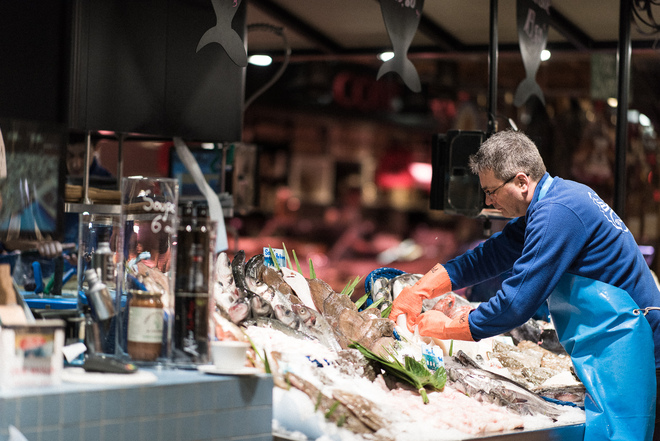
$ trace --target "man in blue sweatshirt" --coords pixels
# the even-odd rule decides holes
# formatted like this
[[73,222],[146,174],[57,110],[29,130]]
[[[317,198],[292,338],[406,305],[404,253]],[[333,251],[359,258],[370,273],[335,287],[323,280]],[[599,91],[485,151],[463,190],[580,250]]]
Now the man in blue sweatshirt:
[[[534,143],[522,132],[504,131],[492,135],[470,159],[470,169],[478,175],[487,203],[512,219],[502,230],[480,245],[443,265],[438,264],[414,285],[403,290],[394,302],[390,318],[395,320],[404,313],[411,332],[416,326],[421,336],[474,341],[500,334],[524,324],[546,301],[560,341],[571,357],[577,373],[587,390],[585,440],[652,440],[654,427],[657,389],[656,368],[660,368],[660,291],[630,231],[612,209],[590,188],[578,183],[550,176]],[[421,314],[423,298],[431,298],[496,277],[509,270],[510,274],[494,297],[475,309],[453,319],[433,309]]]

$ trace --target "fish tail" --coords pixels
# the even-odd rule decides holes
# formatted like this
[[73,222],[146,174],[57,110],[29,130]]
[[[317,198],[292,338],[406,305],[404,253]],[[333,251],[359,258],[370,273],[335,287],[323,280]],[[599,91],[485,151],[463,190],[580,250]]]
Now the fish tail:
[[514,106],[519,107],[526,103],[528,99],[532,96],[537,96],[545,106],[545,102],[544,95],[540,87],[534,78],[527,77],[518,86],[515,93],[514,100]]
[[198,52],[205,46],[211,43],[216,43],[220,44],[234,63],[241,67],[247,66],[247,56],[244,44],[241,38],[233,29],[227,30],[222,28],[219,24],[207,30],[199,40],[196,52]]
[[380,68],[377,75],[377,79],[380,79],[385,73],[394,72],[400,76],[406,86],[414,92],[421,92],[421,84],[418,73],[413,63],[405,56],[399,56],[395,53],[393,58],[383,63]]

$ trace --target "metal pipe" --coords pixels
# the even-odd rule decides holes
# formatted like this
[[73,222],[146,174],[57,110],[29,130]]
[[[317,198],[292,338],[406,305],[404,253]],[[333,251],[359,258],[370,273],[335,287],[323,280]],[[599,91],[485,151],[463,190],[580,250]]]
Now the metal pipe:
[[626,169],[627,131],[628,121],[627,117],[628,105],[628,95],[630,80],[631,36],[631,11],[632,5],[631,0],[620,0],[619,34],[618,49],[617,113],[615,147],[615,183],[613,204],[615,212],[624,221],[625,211]]
[[489,83],[488,106],[488,123],[487,136],[489,136],[497,131],[497,93],[498,89],[497,82],[498,54],[498,31],[497,27],[498,19],[498,0],[490,0],[490,33],[489,56]]
[[91,131],[87,131],[86,138],[86,150],[84,160],[83,183],[82,181],[83,191],[83,197],[82,204],[89,204],[92,202],[89,198],[89,167],[91,155],[93,154],[92,150],[91,139]]

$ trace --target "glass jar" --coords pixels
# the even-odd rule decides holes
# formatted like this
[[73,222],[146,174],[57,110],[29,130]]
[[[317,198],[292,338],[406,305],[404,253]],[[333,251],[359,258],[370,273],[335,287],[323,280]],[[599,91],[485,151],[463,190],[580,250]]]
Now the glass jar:
[[136,290],[130,290],[131,299],[129,303],[127,338],[127,351],[133,360],[140,361],[154,361],[161,355],[163,340],[164,318],[164,313],[163,304],[161,298],[162,294],[153,292]]

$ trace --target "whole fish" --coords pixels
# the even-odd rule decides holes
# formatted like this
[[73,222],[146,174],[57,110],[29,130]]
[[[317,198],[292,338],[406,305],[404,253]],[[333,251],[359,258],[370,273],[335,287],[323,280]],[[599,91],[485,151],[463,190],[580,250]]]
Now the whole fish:
[[244,326],[254,326],[272,329],[277,330],[289,336],[297,338],[303,340],[307,340],[314,341],[315,339],[304,333],[294,329],[286,325],[279,320],[275,319],[271,317],[258,317],[256,318],[249,319],[244,322]]
[[408,88],[415,92],[421,92],[421,82],[416,68],[408,58],[407,53],[417,29],[421,18],[424,0],[380,0],[381,13],[392,45],[394,54],[393,58],[385,62],[380,68],[377,75],[378,80],[387,72],[396,72],[402,79]]
[[259,275],[260,267],[265,266],[264,259],[264,254],[257,254],[250,258],[247,262],[245,266],[245,274],[246,278],[251,278],[254,280],[258,279]]
[[292,307],[293,311],[301,318],[311,334],[327,347],[337,352],[341,351],[342,347],[338,341],[332,328],[323,315],[313,309],[301,304],[293,304]]
[[485,402],[490,402],[507,407],[511,411],[520,415],[545,415],[556,421],[565,411],[563,406],[549,402],[523,386],[505,377],[481,368],[463,352],[459,350],[457,355],[453,357],[452,361],[457,363],[446,363],[446,369],[449,377],[457,389],[466,394]]
[[274,313],[272,305],[267,300],[260,296],[254,293],[249,292],[248,298],[249,298],[251,310],[254,317],[271,317]]
[[226,252],[221,252],[218,256],[215,263],[215,283],[220,285],[220,289],[229,292],[234,291],[235,287],[233,275],[230,261]]
[[405,287],[414,285],[423,275],[418,274],[404,273],[390,280],[393,299],[395,299],[399,294]]
[[247,291],[248,289],[246,282],[246,273],[245,269],[246,263],[246,258],[244,250],[239,250],[236,254],[232,260],[231,265],[232,274],[234,279],[234,283],[239,291]]
[[247,56],[244,43],[236,31],[233,30],[231,25],[234,17],[242,0],[211,0],[216,17],[216,25],[205,32],[200,39],[195,52],[199,52],[205,46],[211,43],[216,43],[220,44],[234,63],[240,67],[247,67]]
[[545,106],[545,101],[543,93],[535,78],[541,62],[541,53],[546,47],[550,17],[550,0],[517,0],[516,6],[518,35],[522,58],[526,74],[526,78],[517,86],[514,98],[514,105],[519,107],[526,103],[531,96],[537,96]]
[[375,302],[383,298],[385,299],[382,301],[392,301],[392,293],[390,280],[384,277],[382,277],[375,280],[372,285],[371,289],[372,293],[371,295],[374,302]]

